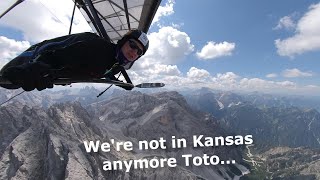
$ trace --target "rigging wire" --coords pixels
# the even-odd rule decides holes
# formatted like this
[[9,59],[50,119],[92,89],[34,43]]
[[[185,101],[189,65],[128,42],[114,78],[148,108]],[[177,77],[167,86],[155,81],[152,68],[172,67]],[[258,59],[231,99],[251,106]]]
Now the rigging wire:
[[19,4],[23,2],[25,0],[18,0],[13,4],[6,10],[5,9],[5,13],[4,11],[0,16],[0,19],[15,7]]
[[15,95],[4,102],[0,104],[0,107],[13,99],[18,96],[25,92],[27,92],[23,90],[23,91]]
[[[113,84],[110,84],[112,85],[108,85],[110,86],[108,87],[103,91],[97,95],[97,99],[99,97],[107,91]],[[120,73],[117,78],[118,79],[122,73]]]
[[72,26],[75,13],[75,9],[77,4],[77,1],[75,0],[72,14],[70,25],[69,32],[69,36],[71,34]]
[[66,27],[68,28],[69,26],[62,22],[54,13],[55,12],[51,12],[53,11],[44,4],[40,1],[39,1],[42,6],[47,9],[50,13],[55,19],[56,20],[58,21]]

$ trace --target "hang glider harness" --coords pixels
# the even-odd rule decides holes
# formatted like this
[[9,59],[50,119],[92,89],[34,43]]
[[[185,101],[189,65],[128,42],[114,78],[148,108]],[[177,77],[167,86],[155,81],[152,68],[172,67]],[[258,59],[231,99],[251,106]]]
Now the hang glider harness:
[[[108,87],[97,96],[98,97],[100,96],[109,89],[112,85],[123,86],[134,88],[154,88],[163,87],[166,85],[163,83],[143,83],[136,85],[134,85],[130,83],[125,83],[121,81],[117,80],[109,80],[104,78],[98,79],[81,79],[61,78],[57,78],[59,79],[54,80],[54,84],[57,85],[69,85],[73,83],[99,83],[110,84],[110,86]],[[16,6],[24,1],[25,0],[17,0],[13,5],[8,8],[5,12],[0,15],[0,19],[11,10]],[[75,13],[75,9],[79,1],[75,0],[69,29],[69,36],[71,33],[74,15]],[[0,84],[6,85],[8,84],[12,84],[10,81],[0,76]],[[9,101],[25,92],[26,91],[23,91],[19,93],[10,98],[4,102],[0,104],[0,106],[1,106]],[[106,34],[102,33],[103,37],[109,40],[111,39]],[[122,72],[120,72],[117,78],[117,79],[120,77],[121,73]],[[89,6],[92,4],[88,2]],[[130,26],[129,29],[131,29]],[[127,11],[126,14],[128,13]],[[86,13],[89,14],[91,13]]]

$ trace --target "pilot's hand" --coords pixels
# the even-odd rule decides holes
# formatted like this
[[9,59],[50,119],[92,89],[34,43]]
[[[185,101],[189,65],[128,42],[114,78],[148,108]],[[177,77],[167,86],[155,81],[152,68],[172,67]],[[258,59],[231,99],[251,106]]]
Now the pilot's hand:
[[49,75],[51,74],[46,74],[46,75],[41,77],[41,75],[36,81],[36,87],[38,91],[39,91],[43,90],[47,88],[53,88],[54,80],[53,76]]
[[52,88],[53,86],[54,77],[51,74],[51,67],[48,65],[44,63],[40,62],[34,62],[36,63],[32,63],[29,68],[30,68],[31,76],[33,77],[34,81],[34,83],[33,83],[36,89],[40,91],[45,89],[48,88]]
[[50,70],[51,70],[50,66],[44,63],[40,62],[32,62],[34,63],[29,63],[18,66],[8,68],[7,78],[8,76],[8,78],[11,82],[20,86],[26,91],[31,91],[35,89],[36,88],[40,91],[46,88],[52,88],[53,86],[53,82],[54,78],[50,74]]

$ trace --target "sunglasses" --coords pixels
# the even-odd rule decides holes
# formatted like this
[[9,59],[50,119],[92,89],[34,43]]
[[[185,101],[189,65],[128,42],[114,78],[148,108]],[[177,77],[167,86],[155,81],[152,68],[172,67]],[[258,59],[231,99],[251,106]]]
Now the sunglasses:
[[142,56],[143,52],[136,43],[137,42],[135,42],[132,40],[128,40],[130,48],[134,50],[137,50],[137,54],[138,56]]

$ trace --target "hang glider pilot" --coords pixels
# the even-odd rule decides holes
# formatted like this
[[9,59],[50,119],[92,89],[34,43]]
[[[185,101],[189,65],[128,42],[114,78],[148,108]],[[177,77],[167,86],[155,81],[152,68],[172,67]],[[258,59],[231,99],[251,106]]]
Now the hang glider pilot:
[[[40,91],[44,89],[53,87],[54,79],[61,78],[81,79],[96,78],[101,78],[105,77],[112,80],[117,80],[114,75],[122,73],[127,83],[132,83],[125,70],[130,68],[134,62],[146,53],[149,45],[149,41],[145,33],[139,30],[132,30],[126,34],[115,44],[93,33],[85,32],[87,33],[74,34],[43,41],[43,42],[34,45],[8,63],[1,69],[0,74],[4,78],[9,80],[12,84],[0,85],[8,89],[16,89],[21,87],[26,91],[31,91],[36,88]],[[130,91],[133,87],[123,86],[121,87]]]

